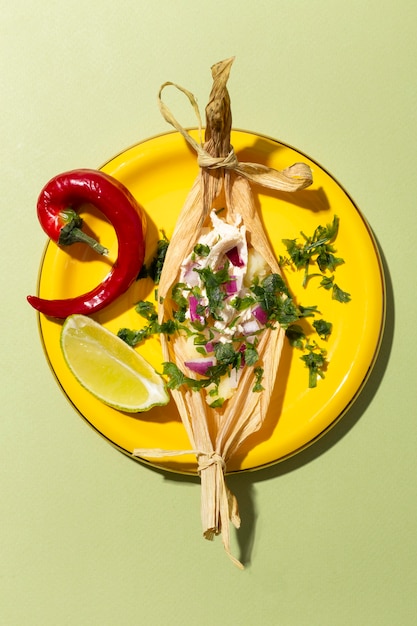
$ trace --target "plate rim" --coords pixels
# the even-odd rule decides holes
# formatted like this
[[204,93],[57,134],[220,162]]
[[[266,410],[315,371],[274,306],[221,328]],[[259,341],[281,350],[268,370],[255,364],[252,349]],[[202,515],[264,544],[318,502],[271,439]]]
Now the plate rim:
[[[304,444],[290,452],[276,459],[252,466],[225,471],[226,475],[234,475],[249,472],[255,472],[278,465],[296,456],[313,446],[324,437],[338,424],[349,411],[363,391],[375,366],[379,356],[386,326],[387,308],[387,291],[386,278],[381,254],[377,240],[367,219],[352,196],[333,174],[316,160],[303,151],[284,141],[272,137],[264,133],[255,132],[232,126],[231,135],[235,132],[266,140],[292,150],[318,167],[337,185],[350,201],[365,227],[373,248],[377,262],[381,284],[381,320],[376,345],[366,373],[350,400],[343,409],[326,427]],[[136,462],[149,468],[175,475],[194,477],[199,476],[196,471],[164,466],[147,458],[133,456],[131,452],[124,448],[98,429],[82,412],[67,393],[57,374],[49,357],[42,327],[41,313],[36,312],[38,330],[45,359],[62,393],[66,399],[88,426],[115,449]],[[177,130],[170,130],[155,134],[134,143],[116,153],[101,164],[97,169],[102,170],[110,163],[126,153],[144,144],[169,135],[181,135]],[[47,240],[42,253],[38,270],[36,290],[38,296],[39,294],[45,258],[51,241]],[[199,131],[197,127],[186,127],[186,131]]]

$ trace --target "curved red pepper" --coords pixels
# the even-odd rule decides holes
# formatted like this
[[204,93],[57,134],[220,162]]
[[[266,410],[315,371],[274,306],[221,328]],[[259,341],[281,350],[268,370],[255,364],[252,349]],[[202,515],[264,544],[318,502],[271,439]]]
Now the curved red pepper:
[[[106,278],[94,289],[78,297],[60,300],[48,300],[28,295],[27,300],[34,308],[50,317],[65,318],[74,313],[90,314],[105,307],[126,291],[137,277],[144,262],[146,222],[144,211],[124,185],[112,177],[98,170],[78,169],[58,175],[46,184],[39,196],[37,204],[37,212],[40,223],[47,235],[61,246],[71,242],[61,241],[62,233],[67,225],[70,235],[72,230],[79,228],[79,223],[74,216],[77,208],[86,203],[93,205],[110,221],[115,230],[118,242],[118,257]],[[92,239],[89,245],[97,244],[100,254],[107,251]]]

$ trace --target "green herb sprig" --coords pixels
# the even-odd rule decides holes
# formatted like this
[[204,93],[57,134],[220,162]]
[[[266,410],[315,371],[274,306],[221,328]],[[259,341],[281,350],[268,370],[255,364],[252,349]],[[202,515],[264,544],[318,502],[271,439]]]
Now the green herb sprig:
[[162,232],[161,230],[162,238],[158,240],[155,254],[148,265],[144,263],[136,279],[151,278],[156,286],[159,284],[161,274],[169,244],[169,242],[163,230]]
[[[282,241],[285,246],[289,257],[280,257],[279,262],[282,267],[292,265],[298,270],[304,269],[302,284],[305,288],[309,280],[314,277],[318,277],[322,278],[320,285],[326,289],[331,290],[333,299],[343,303],[348,302],[351,298],[349,294],[341,289],[338,285],[334,283],[334,276],[328,277],[324,275],[327,271],[334,273],[337,267],[344,264],[344,259],[340,257],[336,256],[336,250],[333,243],[338,233],[339,227],[339,218],[335,215],[331,224],[325,226],[319,225],[310,237],[301,231],[301,235],[304,241],[300,243],[298,239],[283,239]],[[320,272],[311,273],[310,271],[312,266],[316,266]]]

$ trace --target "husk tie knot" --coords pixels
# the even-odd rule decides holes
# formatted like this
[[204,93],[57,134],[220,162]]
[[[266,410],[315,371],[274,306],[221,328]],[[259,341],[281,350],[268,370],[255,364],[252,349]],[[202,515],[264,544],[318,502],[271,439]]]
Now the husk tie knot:
[[[213,157],[204,149],[202,135],[202,121],[197,101],[192,93],[174,82],[168,81],[161,85],[158,96],[158,103],[160,111],[165,120],[175,128],[195,151],[197,155],[198,165],[203,169],[222,169],[233,170],[239,175],[251,182],[271,189],[290,192],[301,190],[311,185],[313,179],[311,169],[306,163],[296,163],[282,170],[277,170],[258,163],[240,163],[232,147],[226,157]],[[195,113],[198,123],[199,141],[195,140],[185,128],[180,124],[162,99],[162,92],[168,86],[172,86],[186,95]]]
[[[226,464],[222,456],[215,452],[213,452],[209,454],[204,453],[200,453],[197,455],[198,461],[198,472],[199,474],[210,466],[215,465],[219,466],[224,474],[226,469]],[[200,457],[204,457],[201,461]]]

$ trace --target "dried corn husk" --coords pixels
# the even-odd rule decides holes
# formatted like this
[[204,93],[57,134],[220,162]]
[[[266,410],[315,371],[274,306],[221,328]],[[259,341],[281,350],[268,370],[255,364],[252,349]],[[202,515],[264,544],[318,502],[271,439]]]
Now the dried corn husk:
[[[262,254],[272,273],[279,273],[280,269],[263,228],[254,203],[250,182],[289,192],[305,188],[312,182],[310,167],[302,163],[296,164],[280,172],[259,164],[239,163],[230,143],[232,121],[229,96],[226,85],[233,61],[233,57],[212,66],[213,85],[206,111],[205,144],[198,143],[183,129],[162,101],[162,90],[169,85],[177,87],[188,97],[199,119],[198,107],[193,94],[171,82],[162,85],[159,96],[160,109],[166,120],[176,128],[193,147],[197,153],[200,170],[180,215],[168,249],[159,285],[159,322],[170,319],[173,311],[170,290],[179,280],[179,268],[198,240],[204,227],[209,224],[209,215],[213,207],[225,207],[225,220],[232,224],[238,214],[242,217],[250,244]],[[190,441],[190,451],[135,450],[134,455],[150,457],[189,453],[196,455],[201,483],[201,517],[204,537],[210,539],[221,533],[225,549],[232,560],[239,568],[243,566],[230,552],[230,521],[237,529],[240,524],[237,502],[225,483],[227,463],[245,439],[251,434],[260,429],[266,415],[277,375],[284,337],[284,329],[277,327],[263,331],[258,345],[259,363],[264,369],[263,392],[253,393],[253,370],[246,366],[235,394],[219,409],[211,408],[203,398],[204,391],[197,392],[184,387],[171,391]],[[184,372],[185,338],[179,334],[168,340],[162,334],[161,341],[164,360],[174,362]]]

